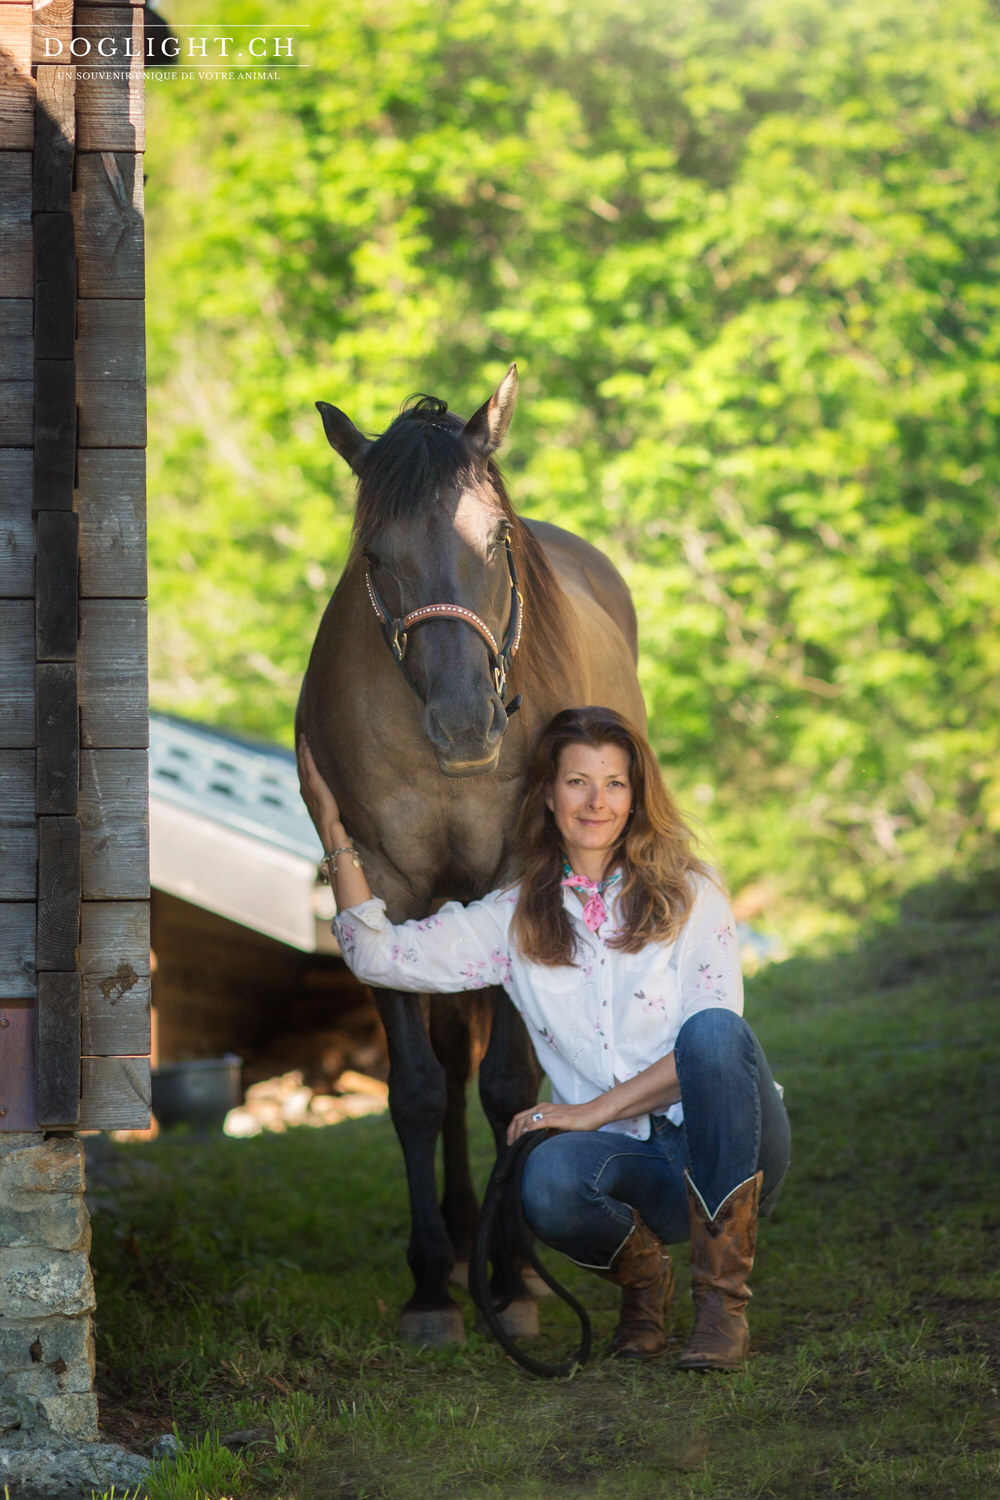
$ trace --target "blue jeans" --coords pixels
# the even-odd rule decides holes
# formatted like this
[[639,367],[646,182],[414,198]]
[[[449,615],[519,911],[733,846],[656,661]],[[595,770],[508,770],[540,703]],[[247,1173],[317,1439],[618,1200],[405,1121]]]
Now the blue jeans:
[[773,1211],[790,1159],[790,1129],[785,1109],[756,1036],[741,1016],[720,1007],[695,1013],[680,1029],[674,1051],[684,1111],[683,1124],[675,1126],[663,1115],[653,1115],[651,1136],[646,1142],[613,1132],[565,1132],[548,1139],[528,1156],[521,1184],[526,1221],[540,1239],[586,1267],[607,1268],[632,1229],[632,1207],[664,1244],[689,1239],[685,1167],[712,1215],[731,1191],[762,1169],[761,1214]]

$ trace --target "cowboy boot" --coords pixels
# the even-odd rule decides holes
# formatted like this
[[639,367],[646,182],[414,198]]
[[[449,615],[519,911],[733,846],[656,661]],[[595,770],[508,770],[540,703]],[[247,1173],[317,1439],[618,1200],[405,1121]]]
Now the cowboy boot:
[[677,1365],[682,1370],[732,1370],[742,1368],[749,1350],[749,1333],[745,1310],[751,1294],[746,1282],[754,1262],[758,1206],[762,1175],[759,1171],[730,1192],[712,1218],[689,1174],[685,1171],[691,1229],[691,1288],[695,1311],[692,1335]]
[[633,1228],[609,1267],[596,1273],[622,1287],[622,1300],[619,1321],[609,1347],[609,1354],[627,1358],[650,1359],[662,1353],[667,1346],[665,1319],[673,1297],[674,1281],[670,1256],[633,1208]]

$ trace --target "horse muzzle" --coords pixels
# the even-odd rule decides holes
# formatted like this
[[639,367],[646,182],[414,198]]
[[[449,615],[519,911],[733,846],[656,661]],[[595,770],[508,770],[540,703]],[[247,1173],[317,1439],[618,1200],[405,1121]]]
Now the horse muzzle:
[[448,759],[438,754],[438,768],[444,776],[455,779],[476,777],[489,774],[496,770],[499,760],[500,752],[499,745],[494,753],[485,759],[469,760]]

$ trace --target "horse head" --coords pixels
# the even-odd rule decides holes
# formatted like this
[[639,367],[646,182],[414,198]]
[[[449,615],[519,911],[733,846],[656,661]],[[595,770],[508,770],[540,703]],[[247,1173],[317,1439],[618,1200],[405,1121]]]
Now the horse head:
[[358,482],[353,560],[387,647],[423,706],[423,727],[443,774],[455,777],[482,775],[495,769],[513,701],[504,703],[507,670],[520,636],[520,604],[511,538],[518,524],[492,455],[503,441],[513,413],[517,391],[517,369],[513,364],[494,393],[466,423],[449,411],[445,402],[425,396],[403,411],[380,437],[368,440],[339,408],[317,401],[328,441],[354,471]]

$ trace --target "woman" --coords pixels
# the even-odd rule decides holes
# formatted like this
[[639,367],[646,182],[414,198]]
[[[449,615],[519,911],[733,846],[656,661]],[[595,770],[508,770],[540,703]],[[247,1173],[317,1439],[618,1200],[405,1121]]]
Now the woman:
[[521,1013],[554,1097],[513,1117],[508,1142],[531,1130],[558,1130],[527,1158],[522,1188],[526,1220],[540,1239],[621,1286],[623,1297],[612,1352],[647,1359],[663,1352],[673,1276],[664,1244],[690,1239],[695,1328],[678,1364],[684,1369],[735,1369],[744,1363],[750,1343],[745,1312],[759,1215],[773,1209],[789,1160],[789,1127],[781,1097],[756,1038],[742,1017],[742,983],[734,923],[726,895],[692,849],[693,838],[664,786],[651,748],[635,729],[610,709],[590,707],[560,712],[542,733],[528,777],[517,842],[518,880],[466,906],[451,902],[433,916],[392,926],[371,888],[305,741],[299,750],[303,795],[322,839],[339,911],[335,926],[346,962],[363,981],[416,991],[456,991],[502,984]]

